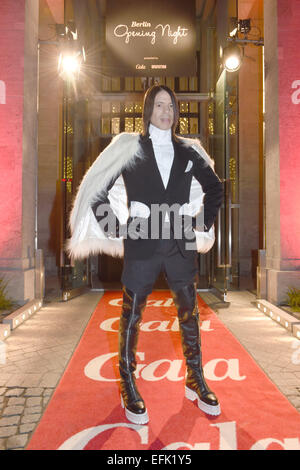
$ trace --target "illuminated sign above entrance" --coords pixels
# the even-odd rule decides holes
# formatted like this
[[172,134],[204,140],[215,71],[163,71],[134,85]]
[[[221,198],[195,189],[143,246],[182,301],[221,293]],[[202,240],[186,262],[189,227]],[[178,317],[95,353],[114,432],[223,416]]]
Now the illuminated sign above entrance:
[[196,31],[195,0],[189,0],[151,0],[147,1],[135,0],[108,0],[107,5],[106,28],[106,65],[105,70],[109,75],[118,76],[184,76],[196,74]]

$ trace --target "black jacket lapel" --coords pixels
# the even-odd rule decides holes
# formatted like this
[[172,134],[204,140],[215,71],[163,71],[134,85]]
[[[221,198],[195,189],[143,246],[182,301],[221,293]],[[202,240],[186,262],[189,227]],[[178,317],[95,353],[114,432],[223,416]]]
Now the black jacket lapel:
[[146,173],[149,177],[153,183],[153,191],[157,191],[164,192],[165,188],[161,176],[156,160],[154,153],[152,142],[150,138],[145,137],[141,139],[141,145],[143,152],[145,155],[145,168]]
[[174,159],[168,183],[167,188],[166,187],[168,193],[172,193],[176,192],[176,188],[178,187],[178,182],[182,177],[186,168],[189,159],[183,151],[181,144],[174,140],[173,139],[174,153]]

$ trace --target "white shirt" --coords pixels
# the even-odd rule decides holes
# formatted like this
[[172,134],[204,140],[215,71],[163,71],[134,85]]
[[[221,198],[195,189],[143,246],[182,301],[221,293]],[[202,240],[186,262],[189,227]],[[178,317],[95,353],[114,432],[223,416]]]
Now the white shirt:
[[171,129],[167,130],[162,130],[158,128],[150,123],[149,130],[150,137],[152,141],[155,156],[158,168],[165,188],[167,187],[174,158],[174,149],[172,141],[172,133]]

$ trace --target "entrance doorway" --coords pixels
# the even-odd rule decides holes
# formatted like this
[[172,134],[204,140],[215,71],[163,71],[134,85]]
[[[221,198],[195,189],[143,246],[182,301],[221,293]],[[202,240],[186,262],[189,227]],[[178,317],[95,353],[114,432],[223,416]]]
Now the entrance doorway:
[[[216,53],[220,39],[226,36],[225,31],[216,26],[218,14],[227,16],[227,2],[217,2],[218,8],[214,9],[215,2],[206,1],[207,17],[200,20],[202,10],[197,11],[199,25],[203,21],[202,47],[197,50],[197,75],[192,77],[111,77],[101,72],[95,79],[95,86],[92,94],[89,87],[82,93],[83,99],[72,97],[65,101],[63,169],[64,191],[65,197],[63,219],[68,220],[74,197],[79,184],[85,172],[115,135],[121,132],[142,132],[142,103],[145,90],[154,83],[165,84],[175,91],[180,105],[180,119],[177,133],[184,137],[199,138],[215,162],[215,170],[224,182],[225,190],[224,202],[215,223],[216,241],[212,250],[207,254],[198,256],[199,269],[198,289],[205,290],[216,289],[225,298],[228,291],[239,287],[239,192],[238,117],[238,80],[235,74],[229,76],[224,70],[218,78]],[[120,280],[122,268],[122,260],[102,255],[93,257],[87,261],[77,262],[73,265],[70,260],[64,258],[63,247],[68,234],[66,223],[61,243],[62,249],[61,263],[63,291],[89,286],[102,289],[121,288]],[[99,2],[103,7],[99,18],[95,15],[94,23],[103,25],[102,31],[106,31],[103,20],[105,2]],[[157,281],[155,288],[167,288],[163,274]],[[83,15],[82,2],[76,2],[78,16]],[[99,40],[105,50],[102,36]],[[203,89],[212,91],[206,93],[200,93]],[[98,31],[97,27],[89,30]]]
[[[93,127],[97,130],[98,147],[100,151],[108,145],[114,135],[124,131],[129,132],[142,132],[142,105],[145,89],[155,83],[165,84],[174,90],[178,98],[180,110],[180,117],[177,132],[180,136],[200,139],[206,148],[213,147],[210,132],[213,138],[214,104],[214,97],[207,93],[198,93],[199,82],[197,77],[143,79],[137,78],[106,78],[102,80],[102,90],[89,101],[89,114],[92,118]],[[92,284],[94,288],[110,289],[114,288],[119,289],[121,285],[120,281],[122,269],[122,260],[104,255],[93,257],[91,266],[92,276]],[[207,254],[198,256],[198,289],[209,290],[213,284],[214,274],[213,264],[214,258],[211,252]],[[167,289],[167,283],[162,273],[155,284],[156,289]],[[217,227],[216,233],[220,232]]]
[[[224,201],[215,224],[216,240],[214,247],[208,254],[198,256],[198,276],[197,287],[201,290],[216,289],[225,300],[228,290],[239,288],[239,273],[238,244],[239,240],[238,161],[238,127],[237,104],[238,94],[236,78],[223,72],[217,83],[215,95],[199,93],[197,77],[171,78],[156,79],[173,89],[178,97],[180,109],[180,118],[177,132],[181,137],[199,138],[215,162],[215,169],[220,178],[224,181],[225,193]],[[102,92],[85,101],[66,102],[65,146],[67,149],[64,162],[65,206],[64,220],[68,219],[76,190],[85,172],[114,136],[121,132],[142,132],[142,105],[145,87],[152,85],[147,79],[135,78],[104,78],[102,82]],[[88,286],[100,289],[121,289],[122,260],[103,255],[99,255],[87,261],[77,261],[75,265],[65,263],[62,275],[63,291],[69,291]],[[164,289],[168,286],[162,273],[155,285],[155,289]]]

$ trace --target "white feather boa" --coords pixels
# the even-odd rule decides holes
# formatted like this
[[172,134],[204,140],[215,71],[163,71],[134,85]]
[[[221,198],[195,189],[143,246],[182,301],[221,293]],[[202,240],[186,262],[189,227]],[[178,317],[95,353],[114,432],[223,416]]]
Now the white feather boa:
[[[67,241],[66,250],[73,259],[82,259],[92,255],[103,253],[120,258],[124,255],[123,238],[107,238],[102,231],[94,216],[91,207],[101,192],[106,189],[111,180],[122,172],[126,168],[134,167],[136,160],[145,157],[139,144],[139,133],[122,133],[113,138],[111,142],[99,156],[86,173],[78,189],[69,221],[72,238]],[[129,215],[127,204],[127,196],[123,179],[121,174],[116,181],[108,195],[112,208],[118,217],[121,223],[125,223]],[[195,216],[201,208],[203,197],[202,187],[197,180],[193,177],[190,195],[190,202],[186,207],[189,214]],[[214,227],[208,232],[196,232],[197,250],[202,253],[207,252],[213,246],[215,238]],[[213,161],[197,139],[180,138],[184,145],[194,148],[209,165],[213,167]]]

